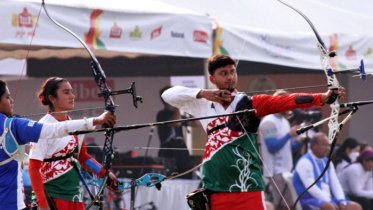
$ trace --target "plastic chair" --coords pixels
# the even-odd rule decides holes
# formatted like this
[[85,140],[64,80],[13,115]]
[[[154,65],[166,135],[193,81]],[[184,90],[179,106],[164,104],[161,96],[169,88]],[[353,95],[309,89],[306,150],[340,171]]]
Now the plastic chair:
[[[293,173],[289,172],[285,172],[283,173],[282,174],[282,175],[284,179],[286,182],[288,188],[292,196],[293,201],[295,202],[295,200],[296,200],[298,196],[296,192],[292,181],[293,175]],[[298,201],[296,208],[296,210],[302,210],[300,203]]]

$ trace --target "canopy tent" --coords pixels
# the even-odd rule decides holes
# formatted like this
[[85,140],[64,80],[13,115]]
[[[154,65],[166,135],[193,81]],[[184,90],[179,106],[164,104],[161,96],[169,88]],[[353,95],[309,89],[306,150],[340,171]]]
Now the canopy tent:
[[[55,20],[75,32],[96,53],[104,57],[122,55],[124,54],[129,57],[134,57],[140,54],[165,55],[201,58],[206,58],[211,55],[212,43],[212,28],[210,18],[205,15],[185,9],[163,3],[149,0],[131,1],[117,1],[53,0],[45,0],[48,12]],[[34,27],[37,21],[42,0],[19,0],[15,1],[1,0],[0,5],[1,16],[0,23],[2,30],[0,37],[0,44],[2,51],[0,51],[0,58],[11,57],[21,57],[25,55],[24,51],[13,51],[19,48],[26,49],[31,42]],[[82,46],[74,37],[55,25],[47,16],[44,11],[41,11],[32,43],[32,50],[36,51],[30,55],[40,58],[53,57],[59,57],[63,58],[77,56],[86,56],[86,53],[68,51],[64,48],[81,48]],[[56,51],[56,48],[62,48],[66,51]]]
[[[222,0],[209,0],[199,1],[181,0],[177,1],[169,0],[157,0],[162,2],[208,14],[216,23],[217,28],[214,52],[228,54],[236,59],[302,68],[313,69],[321,69],[316,45],[316,37],[306,20],[293,10],[276,0],[238,0],[229,2]],[[373,72],[373,16],[368,9],[373,7],[373,3],[361,0],[351,2],[347,0],[337,1],[307,0],[303,1],[291,0],[283,0],[298,9],[308,17],[315,26],[329,50],[336,50],[339,55],[336,59],[331,59],[331,66],[336,70],[358,67],[360,59],[364,59],[367,71]]]

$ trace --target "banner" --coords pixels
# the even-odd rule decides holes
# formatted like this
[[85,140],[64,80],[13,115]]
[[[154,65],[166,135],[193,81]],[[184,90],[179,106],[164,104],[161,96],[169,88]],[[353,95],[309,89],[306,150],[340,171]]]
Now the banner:
[[[206,58],[210,56],[212,52],[212,27],[211,20],[206,16],[193,14],[175,13],[171,10],[166,13],[148,12],[122,12],[99,9],[95,9],[71,7],[52,5],[47,5],[47,9],[49,13],[56,21],[65,26],[76,34],[92,49],[99,49],[115,51],[150,54]],[[1,18],[0,25],[2,33],[0,33],[0,43],[26,45],[30,44],[33,34],[35,35],[32,45],[74,48],[79,48],[83,45],[77,41],[73,36],[56,25],[47,17],[46,13],[42,9],[36,28],[35,34],[33,33],[34,27],[37,21],[40,8],[40,3],[16,1],[1,1],[0,6]]]
[[[234,59],[275,64],[278,65],[289,66],[308,69],[322,70],[319,53],[317,47],[317,40],[310,28],[310,33],[278,32],[278,31],[238,27],[230,24],[219,23],[220,27],[217,30],[214,51],[216,55],[221,53],[229,55]],[[330,34],[319,34],[325,43],[327,50],[331,51],[336,50],[337,56],[330,59],[330,64],[333,70],[353,69],[359,67],[361,59],[364,59],[365,67],[366,72],[373,72],[373,35],[365,35],[343,34],[332,33]]]

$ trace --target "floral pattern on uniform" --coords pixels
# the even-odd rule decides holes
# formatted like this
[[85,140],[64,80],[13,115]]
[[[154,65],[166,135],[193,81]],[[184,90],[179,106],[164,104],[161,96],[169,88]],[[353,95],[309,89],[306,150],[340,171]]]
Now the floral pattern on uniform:
[[250,165],[252,164],[252,159],[250,154],[246,151],[242,153],[239,152],[238,145],[232,152],[239,157],[236,159],[236,164],[231,166],[234,167],[240,172],[239,175],[238,180],[235,181],[235,184],[231,185],[229,191],[232,192],[232,188],[238,188],[243,192],[247,192],[253,184],[253,183],[257,184],[254,187],[258,186],[258,182],[253,177],[254,173],[252,173],[250,169]]
[[[42,166],[41,167],[42,174],[41,174],[43,182],[44,183],[54,179],[62,175],[72,168],[72,166],[69,158],[61,160],[48,162],[43,162]],[[58,152],[54,153],[52,156],[52,158],[68,156],[66,155],[70,154],[74,150],[77,145],[78,142],[74,135],[68,143],[63,149]]]
[[[205,149],[203,160],[204,161],[210,160],[215,153],[225,145],[242,136],[245,133],[231,130],[227,127],[225,127],[215,131],[209,135],[208,135],[206,144]],[[227,116],[229,117],[221,117],[217,118],[212,121],[207,125],[206,130],[207,132],[217,126],[228,122],[231,117],[232,116]]]

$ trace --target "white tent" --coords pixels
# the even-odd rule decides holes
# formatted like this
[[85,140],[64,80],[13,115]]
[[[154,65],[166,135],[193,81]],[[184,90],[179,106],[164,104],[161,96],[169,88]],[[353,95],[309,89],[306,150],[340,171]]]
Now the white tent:
[[[149,0],[131,1],[115,1],[57,0],[46,0],[47,10],[54,19],[78,35],[91,49],[104,50],[100,55],[107,56],[123,53],[131,54],[141,54],[164,55],[203,58],[211,56],[212,42],[212,27],[210,18],[203,14],[163,3]],[[32,46],[41,46],[32,48],[36,50],[50,47],[69,48],[81,48],[82,46],[74,37],[53,23],[42,9],[36,28],[35,36],[32,41],[33,30],[38,18],[42,0],[20,0],[14,1],[0,0],[0,26],[3,30],[0,34],[0,43],[3,49],[17,49],[17,46],[27,46],[32,42]],[[54,56],[58,57],[61,52],[57,54],[50,51],[39,56],[49,57]],[[9,57],[6,51],[1,51],[0,58]],[[9,55],[19,57],[20,53]],[[69,56],[77,55],[70,52]],[[37,52],[31,56],[37,56]]]
[[[308,23],[298,13],[276,0],[242,0],[228,1],[206,0],[202,1],[190,0],[157,0],[177,6],[208,14],[215,21],[217,26],[215,46],[215,53],[225,53],[230,55],[235,59],[275,64],[280,65],[312,69],[321,69],[316,44],[316,37]],[[327,1],[317,0],[283,0],[298,9],[312,21],[328,49],[337,50],[338,58],[331,60],[332,67],[336,70],[358,67],[360,59],[364,59],[367,71],[373,72],[373,17],[370,10],[373,6],[372,2],[360,0],[356,1],[340,0]]]

